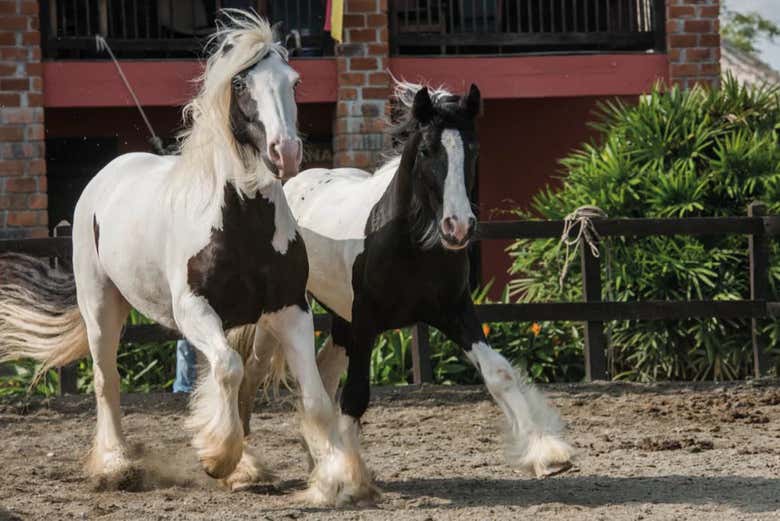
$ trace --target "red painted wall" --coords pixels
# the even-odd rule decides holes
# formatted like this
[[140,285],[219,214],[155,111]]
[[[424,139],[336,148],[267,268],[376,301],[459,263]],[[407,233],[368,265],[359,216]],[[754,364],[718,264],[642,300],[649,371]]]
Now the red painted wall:
[[[585,97],[581,98],[486,100],[484,108],[484,115],[479,123],[480,154],[479,167],[479,204],[481,220],[505,220],[514,218],[499,211],[519,207],[529,209],[532,196],[548,184],[556,184],[554,177],[562,172],[558,160],[596,134],[586,123],[593,121],[597,102],[608,98]],[[482,283],[495,279],[493,297],[499,297],[509,278],[507,271],[511,263],[505,249],[511,242],[491,240],[482,242]],[[635,99],[627,96],[626,101]]]

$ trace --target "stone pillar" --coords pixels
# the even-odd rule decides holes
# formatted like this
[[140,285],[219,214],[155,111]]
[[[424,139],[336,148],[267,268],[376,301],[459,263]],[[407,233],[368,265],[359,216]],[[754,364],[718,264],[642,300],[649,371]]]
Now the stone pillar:
[[667,51],[669,60],[669,82],[688,89],[697,83],[713,87],[719,87],[721,74],[720,63],[720,45],[719,0],[666,0]]
[[0,4],[0,237],[7,238],[48,236],[47,220],[47,183],[45,163],[43,89],[39,24],[39,8],[37,0],[2,0]]
[[390,93],[390,80],[386,71],[389,57],[387,0],[345,0],[343,43],[336,46],[338,74],[338,95],[334,134],[334,166],[370,169],[379,162],[385,139],[383,132],[385,109]]

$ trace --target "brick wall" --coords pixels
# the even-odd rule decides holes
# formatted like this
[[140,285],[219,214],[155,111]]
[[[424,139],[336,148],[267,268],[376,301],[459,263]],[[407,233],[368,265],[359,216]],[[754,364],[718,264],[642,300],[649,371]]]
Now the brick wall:
[[38,22],[38,0],[0,0],[0,238],[48,236],[47,219],[46,171],[44,148],[43,105],[40,37]]
[[666,0],[667,17],[667,49],[669,60],[669,79],[672,83],[688,88],[698,83],[716,87],[720,84],[720,47],[719,0]]
[[387,0],[345,0],[343,43],[336,47],[338,73],[338,97],[334,133],[334,166],[346,166],[362,168],[371,168],[379,161],[384,144],[383,126],[385,110],[390,91],[389,78],[385,71],[387,67],[389,54],[388,33]]

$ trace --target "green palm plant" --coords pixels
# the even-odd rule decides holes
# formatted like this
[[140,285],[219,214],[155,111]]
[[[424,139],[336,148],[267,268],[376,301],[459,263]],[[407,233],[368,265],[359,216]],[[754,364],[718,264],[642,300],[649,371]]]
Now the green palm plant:
[[[594,125],[601,139],[587,144],[560,161],[564,171],[559,190],[545,189],[532,200],[531,211],[517,210],[518,216],[560,219],[581,205],[597,205],[611,217],[676,217],[745,215],[748,204],[757,199],[765,200],[773,212],[780,211],[780,148],[778,142],[780,107],[777,87],[747,87],[728,77],[720,90],[709,91],[698,87],[687,91],[657,87],[633,106],[619,100],[600,105],[601,118]],[[617,301],[640,300],[724,300],[745,298],[749,295],[746,237],[717,236],[705,237],[610,238],[606,243],[608,263],[602,263],[605,295]],[[748,322],[693,319],[658,322],[621,321],[608,324],[612,377],[643,381],[665,379],[731,379],[749,376],[751,340]],[[582,299],[579,268],[574,261],[561,290],[557,283],[562,264],[561,252],[555,241],[518,240],[508,249],[513,261],[509,288],[513,299],[520,301],[577,301]],[[780,281],[780,257],[774,257],[771,273],[773,287]],[[780,328],[774,322],[765,327],[770,338],[780,338]],[[570,335],[566,341],[577,342],[566,351],[580,346],[580,339]]]

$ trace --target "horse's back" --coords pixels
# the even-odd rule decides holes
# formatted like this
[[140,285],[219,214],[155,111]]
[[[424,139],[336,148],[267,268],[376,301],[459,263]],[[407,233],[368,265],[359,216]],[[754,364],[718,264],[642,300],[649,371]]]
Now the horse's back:
[[394,173],[383,167],[374,174],[355,168],[345,168],[329,169],[318,168],[304,171],[285,184],[284,190],[289,204],[299,226],[335,240],[352,239],[364,239],[365,225],[372,207],[377,203],[386,190]]

